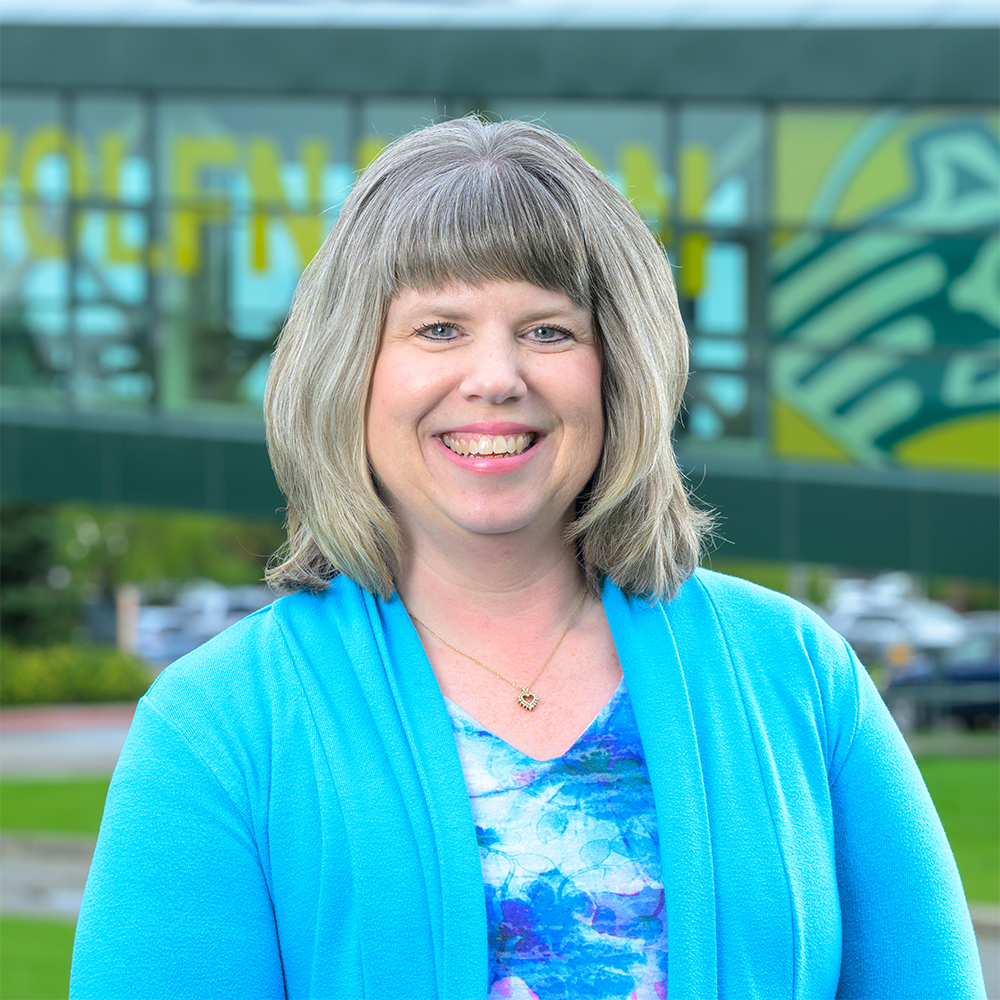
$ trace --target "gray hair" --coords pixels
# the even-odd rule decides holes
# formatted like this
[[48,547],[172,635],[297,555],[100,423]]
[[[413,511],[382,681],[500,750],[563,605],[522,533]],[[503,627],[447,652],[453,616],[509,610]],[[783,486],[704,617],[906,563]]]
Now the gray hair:
[[344,573],[369,591],[389,597],[399,570],[400,531],[373,478],[364,441],[367,398],[388,304],[403,288],[434,289],[455,281],[474,285],[492,279],[523,281],[562,293],[592,314],[603,354],[604,445],[598,467],[578,501],[576,519],[567,527],[592,589],[607,575],[627,594],[669,599],[695,567],[710,517],[689,502],[670,442],[687,378],[688,347],[666,255],[630,203],[565,141],[542,127],[518,121],[491,123],[469,117],[435,124],[405,136],[387,148],[358,179],[326,241],[303,274],[271,364],[265,401],[268,449],[277,480],[287,499],[288,541],[267,572],[269,582],[282,588],[322,590],[336,573]]

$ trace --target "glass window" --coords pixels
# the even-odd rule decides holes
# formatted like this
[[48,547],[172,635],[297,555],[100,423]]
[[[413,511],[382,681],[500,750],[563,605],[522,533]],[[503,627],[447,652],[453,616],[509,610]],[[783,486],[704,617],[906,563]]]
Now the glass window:
[[2,208],[0,219],[0,263],[3,273],[0,313],[2,380],[7,402],[22,400],[42,405],[60,402],[72,368],[73,356],[69,333],[70,277],[67,248],[71,225],[70,198],[86,196],[88,185],[88,166],[85,148],[71,136],[65,121],[65,110],[54,94],[9,92],[4,95],[0,133],[0,169]]
[[402,135],[444,118],[444,102],[421,97],[417,98],[366,98],[361,102],[360,127],[355,153],[355,164],[358,170],[362,170],[391,142]]
[[761,108],[684,105],[679,114],[677,163],[679,231],[675,256],[678,291],[692,343],[692,377],[688,394],[685,436],[694,443],[714,442],[724,438],[748,437],[756,433],[754,398],[763,387],[750,376],[751,290],[752,254],[759,253],[749,231],[763,222],[765,215],[765,119]]
[[173,339],[159,373],[161,405],[170,410],[182,410],[193,405],[227,403],[260,407],[270,348],[288,311],[295,285],[332,225],[354,178],[349,106],[346,100],[300,99],[169,100],[162,102],[157,131],[158,170],[166,200],[165,211],[159,215],[159,307]]
[[765,192],[765,118],[762,110],[755,107],[730,108],[698,105],[686,105],[681,108],[679,119],[678,180],[680,217],[687,223],[699,222],[728,227],[763,221],[766,211]]

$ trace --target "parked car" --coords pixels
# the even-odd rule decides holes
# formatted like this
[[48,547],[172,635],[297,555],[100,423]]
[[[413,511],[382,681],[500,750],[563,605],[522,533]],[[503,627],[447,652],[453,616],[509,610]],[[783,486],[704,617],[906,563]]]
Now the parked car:
[[228,588],[212,581],[194,581],[179,591],[173,605],[142,605],[138,612],[134,647],[137,653],[154,666],[165,666],[184,655],[247,615],[269,604],[276,595],[265,586],[248,586]]
[[910,664],[893,672],[885,695],[898,721],[922,728],[947,718],[975,730],[1000,728],[1000,619],[985,617],[968,622],[969,634],[965,640],[932,656],[925,654],[914,657]]
[[190,615],[187,609],[171,605],[152,605],[140,607],[137,618],[134,645],[135,651],[150,664],[156,667],[163,667],[196,648],[204,639],[191,633],[188,627]]
[[895,604],[860,606],[826,613],[826,621],[851,644],[860,659],[867,664],[884,662],[892,648],[904,646],[916,651],[939,651],[956,646],[964,640],[968,632],[968,627],[962,616],[946,605],[926,600],[908,599]]

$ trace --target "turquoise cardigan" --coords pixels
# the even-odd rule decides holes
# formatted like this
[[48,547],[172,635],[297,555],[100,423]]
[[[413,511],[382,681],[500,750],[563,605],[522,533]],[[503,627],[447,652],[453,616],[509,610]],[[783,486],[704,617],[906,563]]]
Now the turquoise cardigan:
[[[73,998],[271,998],[474,1000],[487,994],[487,937],[483,887],[474,825],[446,708],[425,655],[398,596],[384,603],[340,576],[323,595],[295,594],[244,620],[166,670],[143,699],[114,776],[77,929],[71,988]],[[634,705],[656,803],[667,905],[670,1000],[725,998],[948,998],[985,996],[974,940],[955,863],[918,771],[874,688],[841,638],[793,601],[733,579],[699,570],[669,603],[651,606],[605,585],[603,601]]]

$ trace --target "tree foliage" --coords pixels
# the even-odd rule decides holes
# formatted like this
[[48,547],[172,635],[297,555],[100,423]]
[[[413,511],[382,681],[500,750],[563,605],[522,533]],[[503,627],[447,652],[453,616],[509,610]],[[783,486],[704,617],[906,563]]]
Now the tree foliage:
[[0,508],[0,630],[7,641],[26,646],[42,646],[81,638],[82,609],[103,599],[107,604],[122,583],[140,584],[148,593],[169,596],[182,582],[199,577],[232,586],[260,582],[267,559],[283,540],[283,533],[276,523],[234,519],[206,512],[110,507],[79,503],[55,505],[6,502]]
[[262,582],[265,563],[285,537],[277,523],[235,519],[208,512],[101,507],[95,505],[67,504],[56,509],[61,562],[91,598],[112,593],[121,583],[137,584],[152,588],[169,587],[194,578],[209,579],[228,586]]
[[21,644],[37,645],[68,640],[80,621],[80,598],[77,589],[68,585],[54,587],[51,582],[62,583],[66,574],[52,573],[59,560],[59,528],[48,506],[20,503],[4,503],[0,512],[0,631],[5,639]]

